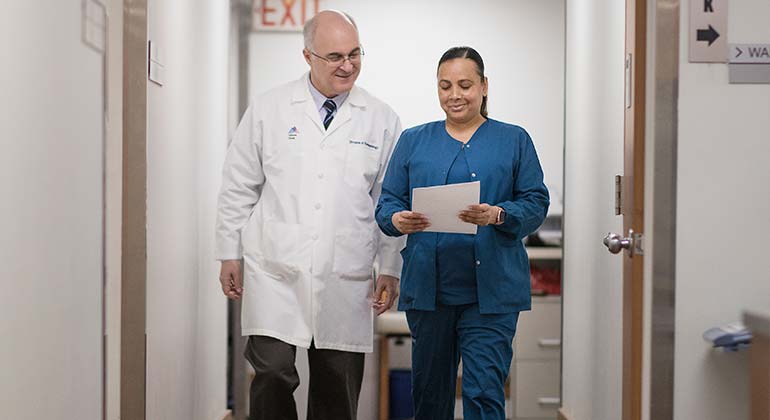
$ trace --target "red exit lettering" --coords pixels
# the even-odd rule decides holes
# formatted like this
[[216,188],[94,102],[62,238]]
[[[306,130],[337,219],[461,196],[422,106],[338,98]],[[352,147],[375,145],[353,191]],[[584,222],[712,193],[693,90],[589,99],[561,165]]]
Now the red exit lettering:
[[292,31],[301,30],[308,19],[319,12],[319,4],[320,0],[254,0],[254,21],[256,30],[273,30]]

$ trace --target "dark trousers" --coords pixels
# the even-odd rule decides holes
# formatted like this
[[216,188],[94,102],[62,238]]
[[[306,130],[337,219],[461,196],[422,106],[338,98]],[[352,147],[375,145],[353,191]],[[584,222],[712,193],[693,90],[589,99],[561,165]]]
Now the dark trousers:
[[[299,376],[295,365],[296,347],[274,338],[263,336],[249,336],[244,355],[256,372],[250,388],[250,420],[297,420],[297,412],[293,392],[299,385]],[[359,353],[322,349],[316,349],[312,343],[308,353],[310,375],[307,420],[356,420],[358,401],[363,379],[364,361],[364,353]]]
[[412,337],[412,378],[416,420],[454,420],[454,412],[457,372],[460,358],[463,362],[462,383],[463,415],[465,420],[505,420],[504,384],[508,375],[512,356],[512,344],[518,319],[518,312],[502,314],[480,314],[478,304],[447,306],[438,304],[435,311],[407,310],[406,315]]

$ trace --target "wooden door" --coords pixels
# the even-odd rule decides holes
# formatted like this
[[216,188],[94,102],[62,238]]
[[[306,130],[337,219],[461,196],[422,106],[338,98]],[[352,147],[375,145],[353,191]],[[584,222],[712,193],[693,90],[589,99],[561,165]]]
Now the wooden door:
[[624,231],[620,236],[625,236],[632,240],[632,246],[621,254],[623,259],[623,392],[622,411],[624,420],[641,420],[642,378],[643,301],[643,256],[634,242],[633,234],[644,234],[644,155],[645,117],[645,88],[647,0],[626,0],[626,72],[624,142],[624,170],[620,200]]

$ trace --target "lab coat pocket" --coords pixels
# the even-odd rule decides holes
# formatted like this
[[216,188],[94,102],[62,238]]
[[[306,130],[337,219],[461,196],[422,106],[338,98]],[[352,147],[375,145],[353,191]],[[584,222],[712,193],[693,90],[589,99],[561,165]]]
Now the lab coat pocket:
[[263,236],[261,244],[261,258],[258,260],[262,270],[268,274],[284,280],[296,278],[299,274],[303,265],[303,250],[305,241],[302,240],[302,230],[300,224],[290,224],[267,219],[263,225]]
[[362,141],[359,142],[351,140],[348,149],[345,162],[344,175],[345,182],[352,187],[359,188],[369,191],[373,186],[379,170],[379,156],[378,149],[372,149],[372,147],[378,147]]
[[375,238],[371,231],[340,230],[335,234],[334,257],[333,272],[342,278],[357,280],[368,280],[372,278],[373,272],[373,266],[375,255]]

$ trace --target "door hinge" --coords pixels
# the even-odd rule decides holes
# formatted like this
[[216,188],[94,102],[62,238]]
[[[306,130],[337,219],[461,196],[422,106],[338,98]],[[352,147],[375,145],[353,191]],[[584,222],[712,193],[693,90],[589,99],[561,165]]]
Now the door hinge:
[[623,176],[619,175],[615,175],[615,215],[622,215],[623,209]]

